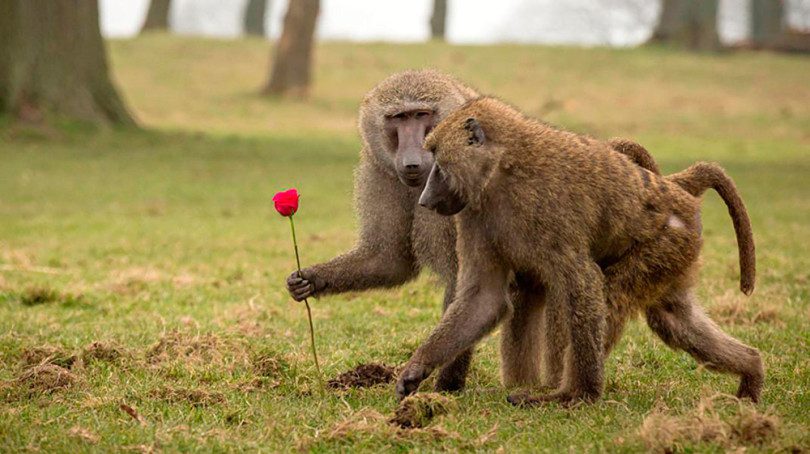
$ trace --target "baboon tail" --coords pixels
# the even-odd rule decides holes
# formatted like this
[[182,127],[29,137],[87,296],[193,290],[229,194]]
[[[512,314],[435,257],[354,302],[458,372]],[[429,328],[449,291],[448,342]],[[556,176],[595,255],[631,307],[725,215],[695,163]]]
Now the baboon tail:
[[714,163],[700,162],[681,172],[672,175],[668,178],[696,197],[702,195],[707,189],[712,188],[720,195],[727,207],[734,226],[739,253],[740,271],[740,287],[743,293],[750,295],[754,290],[756,270],[755,245],[750,220],[745,206],[733,181],[721,167]]

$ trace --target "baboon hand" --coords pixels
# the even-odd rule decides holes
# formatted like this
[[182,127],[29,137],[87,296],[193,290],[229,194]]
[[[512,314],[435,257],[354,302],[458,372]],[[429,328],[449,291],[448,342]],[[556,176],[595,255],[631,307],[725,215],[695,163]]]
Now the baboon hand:
[[308,270],[302,270],[301,272],[297,271],[293,272],[287,279],[287,288],[292,298],[299,302],[311,296],[315,295],[317,291],[322,289],[325,285],[318,285],[323,281],[316,277],[312,271]]
[[417,362],[408,362],[402,372],[396,386],[396,390],[397,396],[400,400],[413,393],[417,390],[422,381],[423,381],[429,376],[431,369],[424,365]]

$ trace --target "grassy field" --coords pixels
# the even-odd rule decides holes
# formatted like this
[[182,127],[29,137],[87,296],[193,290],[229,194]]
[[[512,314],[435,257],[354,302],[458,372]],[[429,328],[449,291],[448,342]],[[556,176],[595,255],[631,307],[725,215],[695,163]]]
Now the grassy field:
[[[112,64],[118,83],[145,130],[99,130],[69,124],[45,134],[3,130],[0,159],[0,451],[184,450],[345,451],[465,450],[630,451],[668,446],[690,451],[810,449],[810,308],[808,243],[810,230],[810,58],[747,52],[707,57],[658,49],[620,50],[506,46],[470,47],[440,45],[323,44],[318,47],[315,92],[306,104],[255,97],[267,69],[269,44],[258,40],[216,41],[155,36],[111,43]],[[649,147],[667,173],[699,160],[718,160],[737,182],[751,214],[757,242],[759,276],[757,292],[747,299],[737,291],[738,270],[732,225],[718,196],[710,194],[704,204],[704,266],[699,293],[708,311],[727,332],[762,350],[768,374],[762,402],[756,409],[712,394],[735,392],[736,379],[699,368],[687,354],[670,351],[639,320],[632,324],[609,361],[605,397],[594,405],[563,409],[555,405],[528,410],[510,407],[498,379],[497,333],[480,345],[467,389],[452,398],[451,410],[421,430],[398,430],[386,422],[397,406],[392,385],[320,395],[309,353],[304,308],[287,297],[282,280],[294,267],[288,224],[272,210],[271,194],[294,185],[303,195],[297,226],[304,265],[323,261],[352,246],[356,224],[351,206],[352,170],[357,161],[356,112],[363,93],[392,71],[427,65],[450,71],[486,93],[494,93],[535,115],[573,130],[602,137],[631,136]],[[427,272],[415,282],[394,290],[347,294],[312,301],[323,371],[330,378],[362,362],[403,363],[438,320],[442,289]],[[778,421],[775,434],[753,425]],[[703,443],[690,440],[689,429],[702,430]]]

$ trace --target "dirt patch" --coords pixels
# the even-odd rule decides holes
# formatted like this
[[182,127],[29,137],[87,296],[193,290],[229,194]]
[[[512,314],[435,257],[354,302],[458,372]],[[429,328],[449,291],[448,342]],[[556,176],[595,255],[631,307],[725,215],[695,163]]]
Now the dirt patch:
[[396,368],[382,364],[371,363],[369,364],[361,364],[353,369],[343,373],[327,382],[327,386],[332,389],[347,390],[353,388],[362,388],[371,387],[380,384],[384,384],[392,382],[396,376]]
[[419,393],[407,397],[401,401],[399,406],[396,410],[394,416],[389,422],[405,429],[420,428],[426,427],[434,418],[448,413],[454,407],[455,402],[449,398],[437,393]]
[[780,418],[767,412],[760,412],[753,405],[738,400],[731,396],[717,395],[702,398],[694,410],[682,415],[671,415],[666,408],[658,408],[645,418],[639,430],[640,438],[648,450],[656,452],[670,452],[682,450],[687,446],[703,442],[716,444],[728,449],[765,444],[779,436]]
[[21,368],[28,368],[45,364],[52,364],[67,369],[71,369],[75,364],[78,359],[76,355],[60,347],[47,345],[24,348],[20,358]]
[[170,387],[164,387],[151,391],[150,397],[166,401],[172,403],[185,403],[195,407],[204,407],[224,402],[226,397],[221,393],[208,391],[201,389],[190,389]]

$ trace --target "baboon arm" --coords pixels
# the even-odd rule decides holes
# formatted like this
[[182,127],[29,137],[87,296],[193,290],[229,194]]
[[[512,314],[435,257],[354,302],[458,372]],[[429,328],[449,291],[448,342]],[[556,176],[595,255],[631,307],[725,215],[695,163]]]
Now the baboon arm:
[[395,178],[380,171],[367,162],[362,162],[357,170],[355,183],[356,207],[359,214],[360,231],[358,241],[353,249],[329,261],[303,270],[302,275],[314,283],[314,294],[321,295],[399,285],[415,277],[419,270],[413,254],[410,237],[415,203],[408,193],[409,189],[400,183]]
[[498,325],[508,312],[509,308],[506,295],[507,283],[507,271],[496,264],[495,260],[490,261],[485,259],[482,261],[468,262],[460,269],[455,300],[445,312],[440,322],[423,345],[417,350],[412,360],[433,368],[441,366],[454,359],[457,355],[471,347]]

